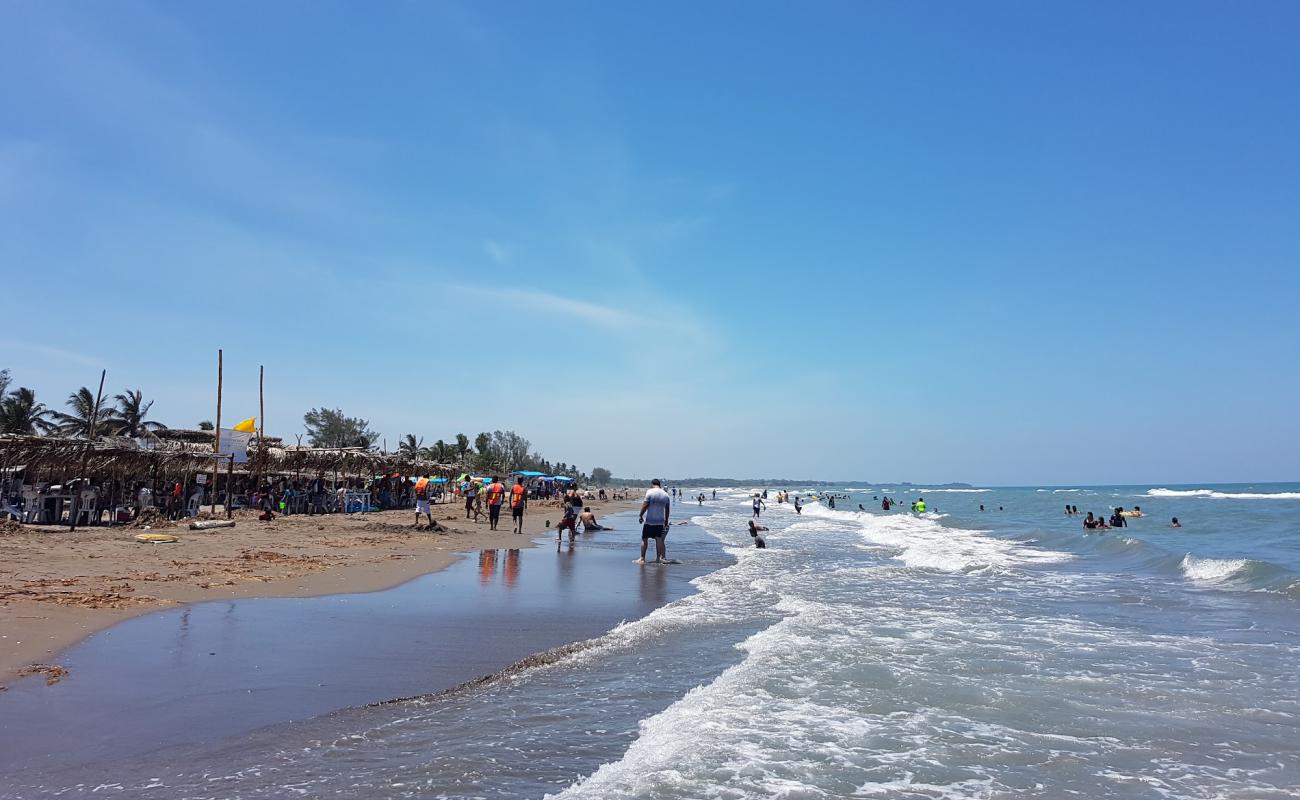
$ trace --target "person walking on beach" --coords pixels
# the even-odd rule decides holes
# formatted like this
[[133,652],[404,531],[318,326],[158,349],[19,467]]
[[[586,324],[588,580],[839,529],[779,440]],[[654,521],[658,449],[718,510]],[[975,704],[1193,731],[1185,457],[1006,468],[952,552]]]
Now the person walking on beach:
[[431,483],[430,475],[426,472],[415,484],[415,527],[418,531],[420,524],[420,517],[423,513],[428,521],[428,527],[429,531],[434,531],[434,523],[432,519],[429,497]]
[[483,497],[485,493],[483,483],[481,479],[474,479],[472,488],[474,493],[473,504],[474,519],[477,523],[484,514],[483,509]]
[[474,501],[473,484],[468,475],[466,475],[459,488],[465,505],[465,518],[468,519],[472,516]]
[[487,498],[489,515],[490,530],[497,530],[500,517],[501,508],[504,501],[506,491],[504,487],[495,475],[487,489]]
[[654,539],[656,547],[656,563],[663,563],[666,559],[666,548],[665,539],[669,524],[672,499],[663,489],[660,479],[653,479],[640,509],[639,522],[643,525],[640,556],[634,563],[642,564],[646,563],[646,555],[649,541]]
[[517,477],[515,486],[511,490],[511,498],[512,518],[515,534],[522,534],[522,530],[524,514],[527,504],[527,491],[525,486],[523,477]]

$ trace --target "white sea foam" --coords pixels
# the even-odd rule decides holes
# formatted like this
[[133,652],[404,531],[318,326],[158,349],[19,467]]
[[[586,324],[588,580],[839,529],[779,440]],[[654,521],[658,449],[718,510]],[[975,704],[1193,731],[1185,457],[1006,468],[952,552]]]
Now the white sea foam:
[[1179,565],[1184,573],[1190,580],[1209,583],[1218,583],[1233,577],[1248,567],[1250,563],[1247,559],[1224,559],[1202,558],[1187,554]]
[[1275,492],[1271,493],[1255,492],[1224,492],[1208,489],[1182,490],[1173,490],[1165,488],[1156,488],[1148,490],[1145,496],[1165,498],[1202,498],[1248,500],[1300,500],[1300,492]]
[[927,488],[912,490],[916,493],[921,494],[928,493],[932,494],[937,493],[986,493],[993,490],[985,488],[949,488],[931,489]]
[[939,522],[947,515],[930,513],[919,516],[905,513],[879,514],[832,510],[816,504],[804,508],[804,515],[832,520],[839,525],[852,524],[860,527],[863,540],[870,544],[890,547],[899,551],[893,556],[908,567],[953,573],[966,573],[1064,561],[1072,558],[1072,554],[1032,547],[988,536],[978,531],[946,527]]

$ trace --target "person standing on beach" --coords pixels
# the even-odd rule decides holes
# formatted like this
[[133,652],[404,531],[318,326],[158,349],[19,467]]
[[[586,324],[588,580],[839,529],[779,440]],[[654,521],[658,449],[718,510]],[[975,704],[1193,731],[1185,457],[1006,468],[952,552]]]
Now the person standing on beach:
[[487,489],[487,499],[489,511],[489,516],[490,530],[497,531],[501,509],[505,496],[505,488],[500,482],[498,478],[494,476],[490,484]]
[[474,495],[472,493],[473,485],[467,474],[459,487],[465,506],[465,518],[468,519],[472,516]]
[[427,472],[416,482],[414,491],[415,497],[415,526],[418,531],[420,524],[420,517],[423,513],[428,521],[428,527],[429,531],[434,531],[434,523],[432,519],[429,498],[431,484],[429,475]]
[[639,522],[643,525],[640,554],[640,558],[634,563],[642,564],[646,563],[646,555],[649,541],[653,539],[656,544],[656,563],[663,563],[666,559],[666,548],[665,539],[669,524],[672,499],[663,489],[660,479],[653,479],[640,509]]
[[524,477],[517,477],[515,486],[511,490],[511,497],[512,517],[515,534],[522,534],[522,530],[524,514],[527,504],[527,491],[524,485]]

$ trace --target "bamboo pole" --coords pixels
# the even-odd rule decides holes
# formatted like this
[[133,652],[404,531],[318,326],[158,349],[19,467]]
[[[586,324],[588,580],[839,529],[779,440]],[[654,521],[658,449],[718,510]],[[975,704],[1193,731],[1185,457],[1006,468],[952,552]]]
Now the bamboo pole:
[[[214,432],[214,454],[219,453],[220,449],[223,373],[223,351],[218,349],[218,384],[217,399],[216,422]],[[212,463],[212,486],[211,513],[215,515],[216,495],[216,479],[218,468],[218,459],[214,456]]]

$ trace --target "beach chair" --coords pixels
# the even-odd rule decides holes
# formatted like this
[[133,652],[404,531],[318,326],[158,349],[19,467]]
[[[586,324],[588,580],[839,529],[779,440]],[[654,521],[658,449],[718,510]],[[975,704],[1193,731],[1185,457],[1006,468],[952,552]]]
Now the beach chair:
[[11,504],[7,498],[0,498],[0,504],[2,504],[2,508],[0,508],[0,518],[7,516],[15,520],[22,521],[23,513],[19,508]]
[[44,506],[40,494],[35,488],[25,487],[22,492],[23,502],[23,516],[22,521],[26,523],[41,523],[44,513]]
[[70,513],[74,518],[70,524],[80,525],[83,516],[87,525],[94,523],[98,492],[93,489],[84,489],[79,494],[79,503],[74,507],[70,507]]

